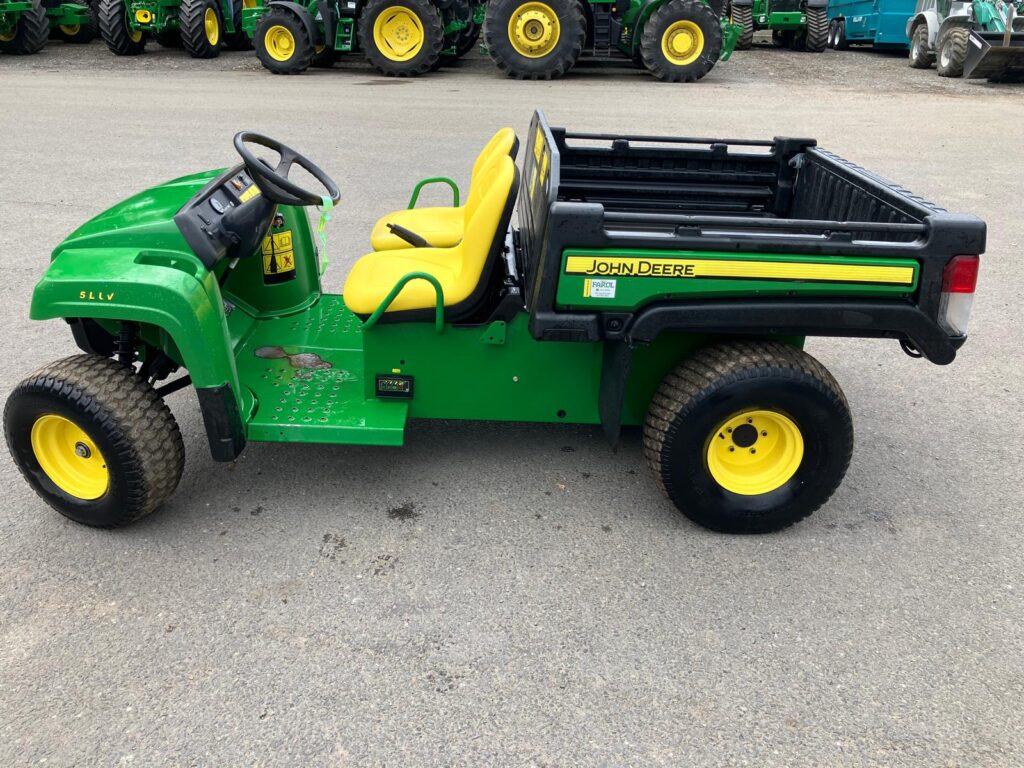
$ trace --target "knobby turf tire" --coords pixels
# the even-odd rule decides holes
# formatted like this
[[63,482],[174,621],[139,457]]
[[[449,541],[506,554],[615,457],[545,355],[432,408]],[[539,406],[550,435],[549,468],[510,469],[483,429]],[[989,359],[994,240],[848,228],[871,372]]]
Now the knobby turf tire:
[[940,77],[957,78],[962,77],[967,54],[969,39],[969,30],[965,27],[957,27],[949,28],[937,44],[937,72]]
[[131,39],[131,31],[127,21],[127,12],[125,0],[99,0],[98,9],[98,21],[101,36],[111,52],[119,56],[129,56],[138,55],[144,52],[146,41],[145,34],[137,41]]
[[[751,341],[717,345],[702,349],[681,362],[665,378],[652,399],[644,426],[644,453],[658,486],[686,517],[707,528],[726,533],[766,533],[787,527],[811,514],[831,497],[848,469],[853,447],[853,427],[847,402],[837,382],[819,362],[805,352],[780,343]],[[779,488],[756,496],[737,495],[720,486],[707,467],[708,441],[725,420],[748,409],[773,409],[788,415],[799,426],[805,446],[804,456],[794,475]]]
[[[358,33],[359,45],[368,61],[382,74],[392,77],[416,77],[437,69],[444,45],[444,27],[438,8],[429,0],[369,0],[361,12],[358,24]],[[413,58],[406,61],[395,61],[387,57],[376,45],[373,32],[375,22],[380,13],[394,6],[403,6],[416,15],[423,27],[424,39],[421,49]]]
[[[225,40],[224,23],[222,12],[218,0],[182,0],[179,13],[182,46],[191,57],[199,59],[210,59],[218,57]],[[216,15],[219,28],[217,44],[211,43],[207,36],[205,26],[205,14],[208,9],[212,9]]]
[[6,41],[0,41],[0,52],[12,55],[29,55],[37,53],[45,47],[50,33],[49,21],[44,7],[37,0],[29,10],[21,12],[14,30],[13,39]]
[[808,8],[805,13],[807,26],[803,36],[803,50],[807,52],[818,53],[822,52],[826,49],[828,40],[828,25],[827,10],[823,8]]
[[[10,395],[3,414],[7,443],[24,478],[49,505],[76,522],[96,527],[109,528],[128,524],[154,511],[176,488],[184,468],[184,447],[181,434],[171,412],[149,384],[117,361],[95,355],[77,355],[49,364],[24,379]],[[31,445],[31,428],[39,416],[50,413],[72,420],[89,435],[107,463],[111,481],[104,496],[89,502],[72,496],[59,489],[41,469]]]
[[747,50],[751,48],[753,39],[754,29],[752,7],[735,7],[733,10],[733,23],[739,24],[742,28],[742,31],[736,45],[736,50]]
[[909,53],[909,64],[911,68],[920,69],[929,69],[935,62],[935,53],[929,49],[929,33],[927,23],[922,22],[915,26],[911,34],[911,47]]
[[498,68],[512,78],[519,80],[548,80],[560,78],[575,65],[582,52],[586,37],[587,23],[581,3],[577,0],[544,0],[546,4],[555,12],[559,20],[560,32],[558,41],[551,53],[539,58],[529,58],[516,51],[509,38],[508,26],[513,14],[527,0],[489,0],[483,25],[483,34],[489,56]]
[[[702,78],[715,66],[721,53],[722,37],[719,19],[709,5],[701,0],[669,0],[654,11],[643,28],[640,45],[641,54],[645,67],[658,79],[665,82],[693,82]],[[704,36],[704,47],[696,61],[683,66],[677,65],[666,58],[662,49],[662,39],[668,26],[681,19],[697,23]]]
[[[311,66],[315,53],[314,47],[305,24],[291,9],[272,6],[260,19],[254,32],[253,43],[257,57],[264,67],[275,74],[294,75],[303,73]],[[269,54],[265,41],[267,32],[275,26],[282,26],[289,30],[295,41],[294,54],[287,61],[278,61]]]

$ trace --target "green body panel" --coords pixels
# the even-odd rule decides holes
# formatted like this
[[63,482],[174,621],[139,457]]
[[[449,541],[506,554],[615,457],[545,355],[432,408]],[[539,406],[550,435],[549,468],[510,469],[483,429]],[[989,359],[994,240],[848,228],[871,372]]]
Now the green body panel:
[[66,26],[73,27],[88,24],[92,19],[92,13],[86,4],[64,3],[47,9],[46,12],[51,28],[58,26]]
[[[563,254],[562,271],[555,300],[561,308],[574,309],[631,311],[651,302],[668,299],[728,298],[767,296],[877,296],[908,295],[916,289],[918,264],[912,259],[880,259],[837,257],[812,257],[781,254],[764,254],[700,251],[614,250],[568,250]],[[786,279],[775,279],[644,276],[627,272],[603,272],[592,275],[566,274],[567,260],[572,257],[585,257],[635,259],[692,259],[734,262],[781,262],[797,264],[825,264],[853,266],[905,267],[914,270],[913,282],[908,285],[888,285],[847,282],[820,282]],[[614,298],[589,295],[585,282],[594,278],[615,280]]]
[[22,0],[12,1],[6,1],[0,0],[0,34],[6,35],[15,31],[21,14],[32,9],[34,4],[30,2]]
[[[179,13],[180,9],[180,0],[126,0],[128,25],[131,29],[155,33],[160,33],[180,29]],[[229,34],[241,31],[241,25],[236,26],[231,0],[219,0],[223,31]],[[144,22],[139,20],[138,15],[140,11],[150,14],[149,20]]]
[[806,27],[806,15],[798,9],[777,10],[773,5],[772,0],[753,0],[752,9],[753,20],[755,29],[784,31],[791,30],[800,30]]

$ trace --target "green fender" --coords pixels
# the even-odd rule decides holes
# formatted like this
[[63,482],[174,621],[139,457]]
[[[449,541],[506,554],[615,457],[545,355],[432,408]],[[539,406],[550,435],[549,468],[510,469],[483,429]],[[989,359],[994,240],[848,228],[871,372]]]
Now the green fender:
[[196,389],[229,387],[241,412],[240,387],[227,328],[222,299],[215,278],[194,256],[173,251],[140,250],[126,248],[80,249],[70,248],[59,253],[34,289],[30,312],[31,319],[78,318],[118,321],[132,321],[155,326],[168,335],[172,343],[163,350],[187,369]]

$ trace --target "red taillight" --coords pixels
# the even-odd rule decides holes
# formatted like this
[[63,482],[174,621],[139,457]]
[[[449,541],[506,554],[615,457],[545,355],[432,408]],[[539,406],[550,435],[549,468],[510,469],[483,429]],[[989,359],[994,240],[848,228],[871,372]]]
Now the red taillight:
[[961,255],[955,257],[948,262],[944,269],[942,286],[941,291],[945,293],[975,293],[980,259],[977,255]]

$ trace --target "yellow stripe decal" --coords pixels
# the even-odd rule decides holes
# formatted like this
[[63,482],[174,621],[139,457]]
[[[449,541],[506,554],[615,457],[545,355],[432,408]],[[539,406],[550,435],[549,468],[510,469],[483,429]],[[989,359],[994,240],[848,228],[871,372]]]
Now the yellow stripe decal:
[[633,277],[684,278],[729,278],[867,283],[877,283],[912,286],[914,279],[914,266],[878,266],[831,263],[806,263],[771,261],[669,258],[572,256],[567,259],[566,274]]
[[253,183],[240,194],[240,201],[243,203],[247,202],[251,199],[261,194],[260,189]]

